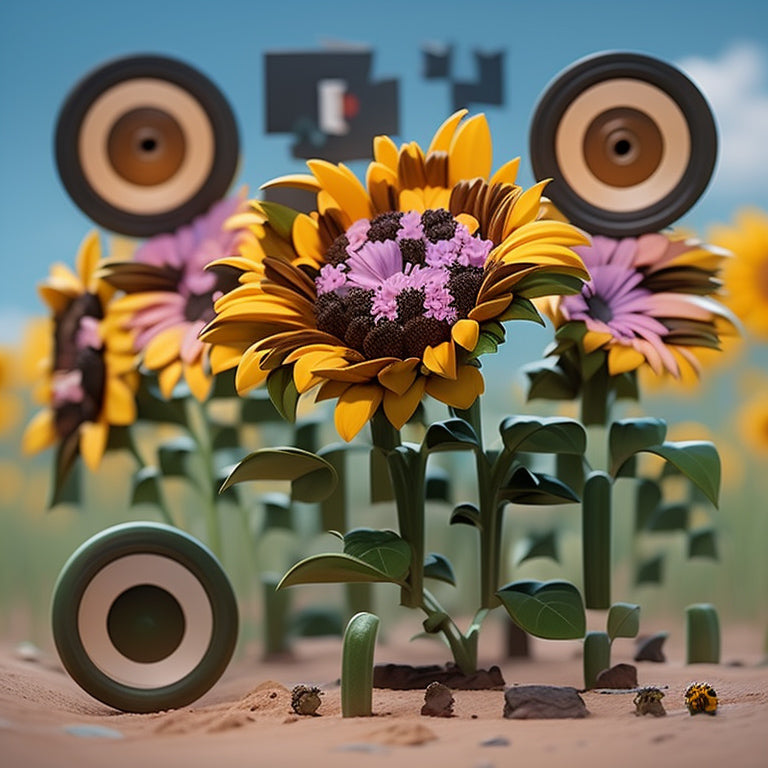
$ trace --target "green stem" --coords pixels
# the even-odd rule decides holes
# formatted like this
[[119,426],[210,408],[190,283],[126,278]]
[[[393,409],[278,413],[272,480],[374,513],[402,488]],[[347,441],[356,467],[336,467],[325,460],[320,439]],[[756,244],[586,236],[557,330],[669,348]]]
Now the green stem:
[[[157,505],[165,523],[174,527],[178,527],[169,508],[161,487],[159,482],[156,480],[156,491]],[[130,429],[126,429],[126,439],[129,450],[135,459],[141,470],[147,466],[136,445]]]
[[341,695],[342,717],[372,716],[373,664],[376,638],[380,621],[376,615],[369,613],[358,613],[350,619],[345,631],[342,650]]
[[428,616],[442,616],[440,630],[451,650],[455,662],[463,674],[470,674],[477,670],[477,630],[486,612],[479,611],[470,629],[469,636],[463,635],[455,623],[444,610],[437,600],[428,590],[424,589],[421,607]]
[[222,548],[222,538],[217,506],[217,489],[215,483],[215,470],[210,425],[204,404],[200,403],[194,396],[190,396],[185,399],[186,426],[196,445],[201,465],[201,471],[198,479],[204,506],[207,535],[207,542],[214,554],[221,558]]

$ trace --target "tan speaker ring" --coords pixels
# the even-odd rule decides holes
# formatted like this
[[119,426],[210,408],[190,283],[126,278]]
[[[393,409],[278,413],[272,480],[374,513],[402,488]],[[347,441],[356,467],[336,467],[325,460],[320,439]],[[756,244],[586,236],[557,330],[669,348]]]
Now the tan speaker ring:
[[239,140],[236,122],[228,102],[215,84],[199,71],[178,60],[157,56],[134,56],[111,61],[85,76],[69,93],[58,115],[55,140],[56,162],[62,182],[73,201],[97,223],[113,231],[139,237],[172,231],[197,217],[226,194],[235,176],[239,159]]
[[613,52],[587,57],[564,70],[547,88],[536,106],[529,134],[531,161],[536,179],[552,178],[546,193],[567,218],[589,232],[623,238],[661,230],[683,215],[705,191],[714,169],[717,152],[717,137],[713,115],[703,95],[682,72],[662,61],[637,53]]

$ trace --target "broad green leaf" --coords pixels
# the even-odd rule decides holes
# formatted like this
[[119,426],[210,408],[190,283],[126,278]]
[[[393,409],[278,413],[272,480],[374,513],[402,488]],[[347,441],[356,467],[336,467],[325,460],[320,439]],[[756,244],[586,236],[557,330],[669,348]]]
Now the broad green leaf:
[[448,559],[442,555],[437,553],[430,553],[425,557],[423,573],[425,577],[431,578],[445,582],[454,586],[456,585],[455,576],[452,565]]
[[571,400],[577,397],[579,390],[579,382],[569,375],[552,360],[524,367],[524,373],[528,382],[527,399]]
[[387,575],[393,581],[398,582],[406,576],[410,567],[411,551],[410,545],[403,539],[392,531],[363,528],[357,528],[344,535],[344,553],[370,565],[380,572]]
[[512,452],[522,451],[535,453],[570,454],[583,454],[586,449],[586,433],[581,424],[571,419],[556,417],[513,416],[505,418],[501,423],[499,428],[506,450]]
[[299,394],[296,388],[293,378],[293,366],[280,366],[268,375],[266,385],[270,398],[276,409],[284,419],[292,423],[296,421],[296,410],[299,398]]
[[513,582],[504,586],[496,593],[513,620],[529,634],[546,639],[574,639],[583,637],[586,630],[586,616],[581,596],[577,588],[569,582],[558,580],[543,582],[531,580]]
[[653,517],[662,499],[662,494],[660,486],[655,481],[648,479],[641,479],[637,485],[635,499],[635,518],[634,527],[635,531],[640,531],[648,528]]
[[643,584],[660,584],[663,579],[663,570],[664,556],[660,554],[646,560],[640,563],[637,568],[635,576],[635,585],[639,586]]
[[503,324],[495,320],[493,320],[482,323],[481,328],[482,332],[486,333],[494,337],[501,343],[505,341],[506,337],[506,330]]
[[534,322],[542,326],[545,325],[544,321],[533,303],[529,300],[516,294],[512,302],[499,318],[500,321],[519,320],[525,320]]
[[623,464],[633,455],[662,443],[666,435],[666,423],[663,419],[651,418],[618,420],[610,426],[609,439],[610,474],[616,477]]
[[466,449],[481,450],[478,438],[470,424],[462,419],[450,419],[445,421],[433,423],[426,432],[422,444],[422,450],[429,453],[434,452]]
[[280,447],[258,450],[248,455],[231,470],[220,490],[223,491],[234,484],[246,481],[268,480],[273,481],[287,480],[291,482],[291,495],[294,500],[305,502],[319,502],[333,492],[337,481],[336,471],[330,463],[317,455],[292,447]]
[[688,539],[688,558],[701,557],[718,560],[717,547],[717,539],[715,530],[711,528],[703,528],[695,531],[690,531]]
[[146,503],[155,505],[159,505],[161,501],[160,496],[159,482],[161,477],[159,469],[153,466],[145,466],[135,472],[132,479],[131,504],[133,506]]
[[476,358],[483,355],[494,354],[497,352],[500,341],[492,334],[481,331],[476,344],[471,353],[471,358]]
[[513,503],[536,505],[559,504],[579,501],[579,497],[571,489],[558,479],[542,473],[535,473],[521,466],[514,471],[508,483],[499,490],[499,499]]
[[698,487],[717,508],[719,495],[721,468],[719,455],[715,447],[711,442],[703,441],[684,441],[682,442],[666,442],[662,444],[646,448],[645,450],[660,456],[673,465]]
[[523,278],[515,285],[515,293],[530,299],[554,295],[578,294],[581,290],[584,283],[580,278],[565,274],[551,274],[542,275],[538,273],[534,273]]
[[581,342],[587,331],[586,324],[582,321],[573,321],[562,324],[555,332],[555,337],[558,341]]
[[299,212],[289,207],[275,202],[265,201],[260,201],[259,204],[267,215],[269,220],[269,224],[281,238],[290,242],[293,223]]
[[639,630],[640,605],[619,602],[611,605],[608,615],[607,622],[607,632],[612,642],[617,637],[631,638],[636,636]]
[[276,588],[281,589],[285,587],[306,584],[329,583],[383,582],[405,585],[404,580],[396,579],[372,566],[364,561],[346,554],[329,554],[311,556],[294,565],[284,576]]
[[689,512],[689,507],[685,504],[669,504],[658,507],[647,525],[647,530],[658,532],[666,532],[687,530],[688,526]]
[[479,528],[481,527],[480,522],[480,514],[478,509],[475,505],[468,503],[462,503],[455,507],[450,519],[450,524],[464,524]]
[[191,481],[196,483],[195,470],[192,464],[191,457],[196,453],[196,445],[193,439],[187,436],[180,436],[159,446],[157,450],[159,467],[163,476],[168,477],[186,477]]
[[534,533],[530,534],[518,542],[515,548],[514,562],[518,565],[527,560],[539,557],[547,557],[559,562],[557,547],[556,535],[555,531],[550,531],[543,533]]

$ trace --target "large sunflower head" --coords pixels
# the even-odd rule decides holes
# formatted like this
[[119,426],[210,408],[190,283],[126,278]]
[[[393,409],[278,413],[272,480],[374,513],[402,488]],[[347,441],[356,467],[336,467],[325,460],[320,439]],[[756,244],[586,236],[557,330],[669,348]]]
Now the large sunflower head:
[[588,273],[570,246],[589,242],[584,234],[569,224],[545,217],[541,183],[525,191],[514,182],[518,161],[508,162],[491,175],[491,134],[483,114],[464,120],[465,110],[452,115],[438,130],[425,153],[415,142],[398,147],[387,137],[377,137],[364,185],[344,166],[313,159],[307,163],[312,174],[283,177],[266,186],[292,186],[315,192],[317,209],[307,216],[271,203],[252,202],[250,212],[237,217],[237,225],[249,227],[250,241],[238,254],[215,263],[240,270],[239,285],[216,302],[216,316],[201,336],[214,345],[215,364],[223,368],[237,366],[237,389],[244,393],[274,373],[303,393],[318,387],[316,399],[336,399],[335,424],[342,437],[350,440],[381,406],[391,424],[399,429],[413,414],[425,393],[451,406],[467,409],[484,389],[477,357],[505,339],[501,321],[515,319],[541,320],[531,300],[539,296],[578,292]]
[[23,437],[22,446],[26,452],[33,453],[58,444],[57,475],[63,479],[79,453],[89,468],[96,469],[106,448],[110,426],[127,426],[136,419],[135,391],[137,380],[130,336],[121,331],[108,308],[113,289],[96,276],[101,250],[97,232],[92,232],[84,240],[77,255],[75,273],[63,264],[54,264],[48,279],[39,286],[39,294],[51,310],[53,335],[50,358],[45,363],[46,374],[45,399],[48,405],[31,420]]
[[724,300],[749,330],[762,340],[768,340],[768,214],[756,209],[749,209],[739,212],[733,225],[713,227],[709,235],[712,242],[731,251],[734,257],[725,264],[723,270]]
[[699,373],[701,350],[720,349],[721,337],[736,334],[735,318],[712,296],[719,292],[720,282],[717,275],[726,252],[693,240],[665,234],[655,233],[619,240],[595,235],[590,246],[576,247],[592,277],[578,294],[547,300],[544,309],[555,325],[558,342],[551,351],[561,355],[577,350],[579,357],[595,358],[587,367],[597,369],[603,360],[611,377],[645,368],[660,376],[668,374],[676,378],[686,378]]
[[203,401],[210,391],[211,381],[209,358],[210,347],[198,338],[200,331],[214,316],[213,301],[237,283],[232,269],[205,270],[206,265],[232,252],[240,236],[238,230],[225,227],[225,222],[235,214],[246,198],[244,192],[218,202],[206,213],[174,232],[153,237],[136,249],[131,260],[109,260],[103,264],[99,274],[108,284],[125,293],[113,301],[112,310],[123,328],[132,332],[134,348],[146,368],[157,373],[160,390],[168,398],[182,376],[196,398]]

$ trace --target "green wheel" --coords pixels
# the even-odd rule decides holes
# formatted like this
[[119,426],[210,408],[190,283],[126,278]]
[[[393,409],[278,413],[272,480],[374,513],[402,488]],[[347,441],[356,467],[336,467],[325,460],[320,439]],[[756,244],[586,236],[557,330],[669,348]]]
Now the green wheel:
[[140,522],[116,525],[90,538],[73,553],[60,573],[54,589],[52,612],[53,639],[63,664],[74,680],[89,694],[116,709],[133,712],[149,712],[185,706],[207,692],[220,677],[230,661],[237,640],[238,616],[236,601],[230,582],[216,558],[202,543],[178,529],[158,523]]

